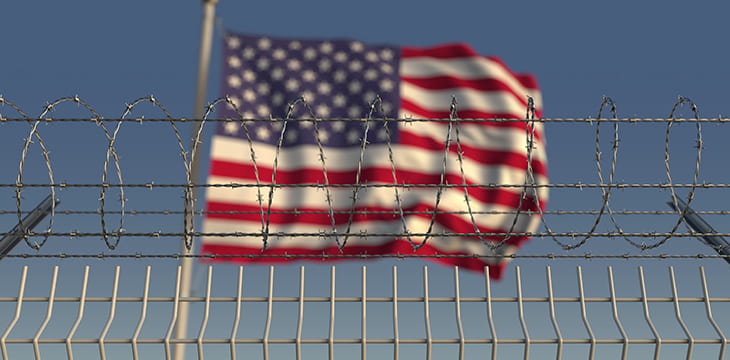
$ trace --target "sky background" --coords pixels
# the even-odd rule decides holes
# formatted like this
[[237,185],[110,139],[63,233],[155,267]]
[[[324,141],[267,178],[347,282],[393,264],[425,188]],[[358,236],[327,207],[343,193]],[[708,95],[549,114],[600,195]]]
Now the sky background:
[[[611,96],[618,105],[618,117],[666,118],[680,94],[693,99],[702,118],[729,117],[727,84],[730,80],[724,34],[730,4],[714,1],[611,1],[508,2],[440,1],[400,2],[376,0],[362,2],[314,0],[306,2],[276,1],[243,2],[220,0],[207,99],[218,98],[222,29],[281,37],[350,38],[372,43],[425,46],[457,41],[468,43],[481,53],[500,57],[513,71],[533,73],[542,87],[545,118],[595,117],[603,95]],[[192,117],[201,15],[201,3],[194,1],[19,1],[3,4],[0,14],[0,94],[35,118],[54,99],[77,95],[105,117],[120,117],[127,103],[152,94],[175,117]],[[577,296],[576,265],[583,266],[587,293],[607,297],[606,266],[613,266],[617,274],[619,295],[639,297],[637,267],[645,266],[650,296],[670,296],[667,266],[675,266],[681,295],[701,297],[697,267],[706,266],[713,296],[730,296],[727,286],[728,264],[719,259],[691,260],[516,260],[510,265],[504,280],[492,288],[497,296],[515,296],[515,265],[521,266],[525,288],[533,296],[545,296],[545,265],[552,266],[558,295]],[[90,288],[98,296],[109,296],[114,265],[122,265],[121,295],[140,296],[145,265],[153,264],[153,293],[171,297],[175,260],[111,260],[5,259],[0,264],[8,285],[1,290],[0,297],[16,296],[21,266],[29,265],[30,296],[47,296],[52,265],[61,265],[61,294],[78,296],[83,265],[92,265]],[[166,123],[124,124],[117,144],[125,183],[184,183],[184,172],[174,133]],[[100,183],[107,141],[99,127],[86,123],[51,123],[38,127],[51,153],[55,181],[73,183]],[[546,125],[550,177],[553,183],[596,183],[595,124],[553,123]],[[617,182],[656,184],[668,181],[664,168],[665,123],[620,125],[620,147],[615,177]],[[727,184],[728,124],[704,124],[700,183]],[[672,179],[677,183],[691,183],[696,159],[696,128],[692,123],[673,126],[670,144]],[[15,184],[28,125],[22,123],[0,123],[0,184]],[[523,247],[522,254],[636,254],[641,253],[621,238],[594,238],[575,251],[565,252],[548,238],[536,238]],[[182,189],[128,189],[127,210],[182,210]],[[656,188],[616,191],[610,200],[614,210],[666,210],[670,192]],[[369,279],[390,279],[391,265],[398,265],[402,292],[418,297],[423,261],[378,261],[368,263]],[[598,189],[568,189],[552,190],[548,207],[552,210],[597,210],[602,202]],[[99,238],[51,238],[40,253],[111,253]],[[135,232],[181,231],[182,216],[127,216],[124,227]],[[634,232],[668,232],[677,220],[673,216],[635,215],[617,217],[624,230]],[[130,238],[119,245],[118,253],[178,253],[178,239]],[[97,187],[62,190],[60,210],[95,210],[99,207]],[[54,231],[99,232],[99,215],[57,215]],[[726,210],[730,195],[726,189],[698,189],[693,206],[696,210]],[[675,238],[648,254],[713,254],[711,250],[692,238]],[[547,216],[547,224],[556,232],[586,232],[593,224],[594,216]],[[29,150],[23,176],[23,183],[48,183],[48,174],[36,143]],[[313,296],[327,296],[329,264],[307,263],[307,290]],[[358,295],[360,262],[338,264],[338,293]],[[276,296],[296,296],[298,264],[277,268]],[[14,187],[0,187],[0,228],[9,230],[15,223]],[[233,297],[236,268],[229,266],[215,266],[214,291]],[[432,290],[449,297],[453,292],[452,269],[431,265],[432,277]],[[46,336],[64,337],[77,310],[69,306],[67,311],[57,311]],[[46,310],[30,311],[10,338],[33,337]],[[266,267],[247,268],[250,296],[265,296]],[[576,307],[564,308],[564,336],[585,337]],[[140,311],[132,306],[109,337],[128,338]],[[544,308],[534,307],[534,337],[553,338]],[[463,287],[473,296],[483,296],[483,276],[462,273]],[[608,177],[612,127],[601,127],[604,179]],[[56,118],[90,116],[84,108],[68,102],[49,115]],[[163,337],[169,318],[150,319],[141,337]],[[513,308],[502,311],[504,333],[515,338],[521,337]],[[25,189],[22,209],[28,210],[48,193],[46,188]],[[594,328],[611,327],[609,307],[595,306]],[[145,102],[134,110],[133,117],[163,118],[159,110]],[[684,338],[675,320],[664,315],[666,337]],[[14,303],[0,303],[0,332],[10,320]],[[719,232],[730,232],[725,215],[706,216]],[[730,309],[721,304],[714,310],[719,322],[728,330]],[[684,358],[686,347],[668,347],[662,354],[667,358]],[[390,284],[369,284],[369,294],[388,296]],[[80,337],[98,338],[100,323],[91,321]],[[631,337],[652,337],[644,323],[636,321]],[[696,320],[696,336],[713,337],[706,321]],[[358,327],[350,328],[346,315],[341,318],[344,337],[358,337]],[[702,306],[683,308],[687,317],[703,319]],[[626,321],[643,317],[639,307],[625,307]],[[32,357],[30,344],[15,346],[19,359]],[[696,349],[695,356],[717,356],[717,346]],[[324,336],[316,320],[304,332],[312,337]],[[111,353],[119,358],[129,358],[129,345],[119,346]],[[290,338],[290,324],[279,318],[281,331],[275,335]],[[103,320],[108,309],[100,305],[88,311]],[[260,337],[261,325],[253,325],[242,336]],[[19,117],[9,106],[0,106],[2,117]],[[79,351],[94,359],[96,347],[78,346]],[[203,159],[205,155],[213,126],[204,131]],[[203,291],[203,271],[196,271],[196,290]],[[606,217],[597,231],[616,231]],[[673,314],[669,304],[659,304],[659,314]],[[615,348],[609,348],[598,357],[615,358]],[[191,133],[188,124],[179,125],[186,141]],[[358,348],[343,346],[342,354],[358,354]],[[444,309],[444,323],[454,323],[449,310]],[[443,346],[444,356],[453,356],[454,347]],[[13,253],[32,252],[21,243]],[[484,324],[467,325],[479,335]],[[586,356],[586,347],[575,347],[577,356]],[[113,229],[119,219],[111,215],[107,221]],[[686,106],[677,116],[693,117]],[[455,337],[452,324],[442,337]],[[653,349],[636,346],[637,356]],[[415,329],[404,337],[423,337]],[[230,308],[220,308],[223,323]],[[282,348],[280,356],[291,355],[291,348]],[[119,203],[109,202],[108,209],[119,210]],[[150,353],[159,356],[160,347],[150,347]],[[619,337],[614,330],[599,337]],[[260,318],[252,305],[253,324]],[[342,310],[346,314],[357,313],[357,307]],[[678,189],[677,194],[686,196],[689,189]],[[260,345],[250,352],[260,357]],[[483,310],[472,309],[476,320]],[[227,355],[225,347],[211,349]],[[64,351],[51,345],[42,349]],[[208,171],[204,161],[201,177]],[[383,339],[392,335],[382,329]],[[377,325],[368,332],[378,334]]]

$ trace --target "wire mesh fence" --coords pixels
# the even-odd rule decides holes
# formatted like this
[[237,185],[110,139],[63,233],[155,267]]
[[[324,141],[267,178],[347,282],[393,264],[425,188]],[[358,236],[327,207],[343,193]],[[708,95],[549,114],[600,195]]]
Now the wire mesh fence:
[[[605,97],[596,117],[567,119],[537,118],[528,106],[525,119],[460,119],[454,101],[449,120],[383,119],[374,100],[363,119],[318,119],[312,111],[307,119],[219,119],[212,116],[217,106],[236,106],[229,98],[212,101],[203,119],[175,118],[154,96],[138,99],[125,106],[120,117],[106,118],[77,96],[49,102],[34,118],[7,99],[0,97],[0,151],[7,155],[0,158],[0,236],[18,236],[22,242],[0,262],[7,281],[0,294],[0,342],[3,358],[170,358],[176,344],[185,344],[188,356],[201,358],[520,358],[725,358],[730,294],[723,285],[727,247],[693,240],[701,236],[726,236],[728,190],[726,156],[729,118],[701,118],[692,100],[680,98],[663,119],[619,118],[613,101]],[[295,124],[311,123],[321,152],[327,127],[357,122],[364,132],[357,138],[361,162],[368,150],[367,133],[385,121],[413,124],[440,121],[444,128],[436,183],[411,183],[407,181],[286,184],[257,177],[255,182],[193,182],[192,163],[209,157],[206,139],[212,125],[245,131],[249,143],[263,135],[279,138],[278,151]],[[520,123],[524,144],[522,158],[526,170],[516,181],[470,184],[462,179],[446,179],[447,168],[465,170],[463,126]],[[340,254],[200,253],[194,240],[201,238],[254,238],[265,249],[267,239],[309,237],[337,242]],[[275,268],[218,266],[200,267],[196,296],[181,296],[178,259],[185,257],[213,260],[312,260],[313,264],[301,268],[284,265]],[[519,265],[504,272],[504,282],[494,282],[484,274],[494,268],[466,273],[464,269],[424,268],[402,260],[448,258],[511,260]],[[257,208],[244,210],[216,210],[204,206],[202,193],[216,189],[249,189]],[[313,188],[322,193],[323,210],[271,209],[272,196],[293,188]],[[379,236],[412,239],[413,251],[391,253],[347,252],[347,238],[373,239]],[[399,220],[417,214],[428,220],[423,227],[412,227],[404,220],[396,230],[362,232],[351,226],[353,217],[385,214]],[[267,221],[279,215],[316,215],[328,220],[320,231],[268,231]],[[418,252],[422,242],[458,237],[480,240],[480,252],[454,255]],[[206,231],[198,224],[210,214],[252,217],[262,225],[254,231]],[[521,205],[514,209],[473,207],[472,189],[503,190],[520,198]],[[36,202],[49,194],[60,201],[37,230],[18,225]],[[357,198],[374,187],[394,192],[392,209],[358,209]],[[409,209],[397,197],[420,188],[432,190],[434,206],[426,209]],[[173,336],[182,303],[190,304],[191,332],[185,339]],[[442,215],[468,218],[469,231],[446,231],[433,220]],[[682,225],[691,208],[719,230],[703,233]],[[543,145],[550,162],[550,179],[533,172],[534,150]],[[317,263],[336,259],[375,260],[398,266],[324,265]],[[477,221],[491,217],[504,218],[509,230],[485,231]],[[441,195],[450,190],[462,192],[457,209],[438,206],[453,200]],[[276,166],[276,158],[257,157],[252,146],[245,152],[258,164]],[[344,209],[328,201],[340,189],[348,195]],[[256,134],[260,124],[280,124],[276,134]],[[326,175],[334,163],[325,155],[316,160]],[[531,216],[536,228],[527,231],[514,225]],[[532,237],[517,251],[510,238]],[[190,129],[192,123],[209,124],[196,133]],[[309,108],[302,98],[289,105]],[[551,193],[549,206],[540,203]],[[524,262],[542,260],[535,267]]]
[[[101,275],[108,278],[104,289],[88,287],[98,275],[87,266],[80,273],[60,275],[56,266],[49,273],[29,275],[34,270],[25,265],[19,272],[16,295],[0,297],[4,321],[10,320],[0,338],[0,348],[5,359],[49,356],[56,359],[65,351],[67,358],[170,358],[175,344],[184,344],[199,358],[363,358],[595,358],[724,358],[726,353],[729,297],[712,294],[703,268],[693,275],[694,286],[679,287],[673,267],[665,274],[645,274],[641,266],[631,279],[616,277],[610,265],[601,279],[590,279],[591,285],[585,284],[581,267],[575,268],[572,281],[560,273],[554,278],[550,266],[541,274],[521,274],[520,266],[516,267],[510,293],[494,292],[489,276],[464,278],[455,267],[450,277],[442,271],[432,280],[428,267],[400,276],[397,267],[367,271],[367,267],[340,275],[336,267],[316,269],[311,276],[303,267],[284,272],[290,279],[280,280],[274,267],[252,270],[236,267],[219,275],[213,266],[207,266],[202,296],[180,297],[180,269],[175,273],[154,273],[151,268],[120,281],[121,267]],[[181,302],[191,303],[191,311],[197,316],[191,337],[178,340],[172,336]],[[553,282],[571,282],[576,286],[568,294]],[[646,282],[659,280],[667,287],[658,291]],[[43,286],[32,285],[44,276]],[[132,292],[128,283],[136,283]]]

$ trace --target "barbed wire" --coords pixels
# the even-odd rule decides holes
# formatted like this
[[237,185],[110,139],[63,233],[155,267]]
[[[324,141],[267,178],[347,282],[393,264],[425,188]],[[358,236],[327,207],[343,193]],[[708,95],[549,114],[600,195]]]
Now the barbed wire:
[[457,254],[330,254],[325,253],[317,255],[287,254],[280,255],[264,254],[183,254],[179,253],[173,254],[144,254],[140,253],[130,254],[107,254],[103,253],[93,254],[68,254],[64,253],[54,254],[14,254],[0,255],[0,259],[5,258],[21,258],[25,259],[40,258],[55,258],[59,259],[84,258],[95,258],[99,259],[116,258],[139,259],[159,258],[178,259],[184,258],[213,259],[310,259],[318,260],[335,259],[381,259],[385,258],[398,259],[407,259],[411,258],[424,259],[454,258],[495,259],[626,259],[723,259],[730,258],[730,255],[710,254],[580,254],[507,254],[503,255]]
[[[61,237],[101,237],[105,235],[124,237],[174,237],[183,238],[187,236],[216,237],[261,237],[261,232],[165,232],[143,232],[135,233],[127,231],[123,232],[48,232],[36,233],[29,231],[25,235],[31,237],[35,236],[48,237],[54,236]],[[510,236],[533,237],[561,237],[572,238],[589,236],[596,237],[617,238],[627,236],[650,238],[664,237],[669,236],[677,238],[687,237],[691,238],[706,234],[695,232],[688,232],[684,233],[676,232],[595,232],[591,233],[585,232],[565,231],[563,232],[515,232],[509,233]],[[361,237],[384,237],[388,236],[399,237],[405,237],[408,233],[412,236],[427,236],[448,238],[457,237],[477,237],[482,236],[503,237],[505,232],[441,232],[436,234],[423,232],[373,232],[359,231],[350,233],[338,232],[337,234]],[[324,238],[333,237],[335,233],[325,232],[327,231],[308,232],[281,231],[268,233],[269,236],[284,237],[319,237]],[[705,235],[718,236],[730,236],[730,233],[717,232]],[[17,232],[0,232],[0,236],[13,235]]]
[[[669,122],[676,123],[730,123],[730,118],[671,118],[597,118],[593,117],[559,118],[541,117],[533,120],[537,123],[570,123],[593,124],[597,122],[606,123],[626,123],[630,124],[649,123],[665,123]],[[83,118],[48,118],[38,119],[32,118],[32,121],[38,121],[42,123],[52,123],[79,122],[83,123],[112,122],[135,123],[139,124],[161,122],[169,122],[171,119],[159,118],[117,118],[111,117],[98,119]],[[250,118],[242,117],[238,119],[226,118],[209,118],[199,119],[177,117],[174,121],[181,124],[198,122],[215,123],[270,121],[287,121],[291,123],[311,122],[311,119],[289,119],[272,117],[268,118]],[[458,121],[462,123],[526,123],[529,119],[506,119],[498,118],[476,119],[465,118]],[[438,119],[400,118],[391,120],[407,123],[428,123],[436,121],[449,122],[448,118]],[[325,119],[320,118],[320,121],[364,122],[365,115],[361,118],[353,118],[329,117]],[[25,118],[2,117],[0,112],[0,123],[28,122]],[[223,97],[214,101],[230,104]],[[11,104],[0,97],[5,102],[0,104]]]
[[162,184],[152,183],[106,184],[97,183],[91,184],[70,184],[66,183],[44,184],[34,184],[30,183],[20,184],[0,184],[0,188],[5,187],[19,188],[30,187],[83,188],[93,187],[104,188],[122,187],[127,188],[185,188],[189,187],[198,188],[244,188],[248,187],[271,188],[307,188],[311,187],[318,188],[331,187],[329,188],[344,187],[373,188],[386,187],[411,188],[436,188],[440,187],[449,188],[525,188],[530,189],[535,188],[572,188],[580,190],[594,188],[639,189],[654,188],[658,189],[681,188],[713,189],[718,188],[730,188],[730,184],[715,184],[711,183],[689,184],[650,183],[640,184],[623,183],[611,184],[569,183],[535,184],[498,184],[494,183],[484,184],[413,184],[409,183],[393,184],[374,184],[370,183],[352,184],[331,184],[327,186],[318,183],[308,184],[254,184],[238,183],[216,184]]
[[[677,215],[678,211],[644,210],[619,210],[612,212],[617,215]],[[124,212],[125,215],[183,215],[186,211],[170,210],[137,210],[129,209]],[[598,215],[601,210],[544,210],[542,214],[549,215]],[[259,214],[259,211],[238,211],[234,210],[228,211],[217,211],[196,210],[193,215],[218,214]],[[329,211],[305,210],[272,210],[271,214],[329,214]],[[61,215],[79,215],[100,214],[101,210],[61,210],[57,209],[54,214]],[[389,214],[398,215],[398,210],[387,211],[382,210],[353,210],[354,214]],[[476,215],[513,215],[517,213],[516,211],[490,211],[471,211]],[[701,215],[730,215],[730,210],[699,210],[694,212]],[[404,210],[404,214],[432,214],[432,211]],[[469,211],[440,211],[439,214],[449,214],[468,215]],[[0,215],[15,214],[18,212],[14,210],[0,210]],[[333,210],[334,214],[350,214],[352,211],[342,210]],[[106,214],[121,214],[121,211],[105,211]],[[32,211],[22,211],[21,214],[28,214]]]
[[[268,248],[270,238],[311,236],[334,240],[339,250],[345,249],[350,238],[368,236],[386,236],[404,238],[416,252],[435,237],[464,237],[480,240],[490,251],[502,247],[514,237],[548,237],[564,251],[579,249],[594,237],[621,238],[640,251],[658,248],[670,239],[703,235],[692,231],[683,233],[678,231],[699,189],[729,189],[730,184],[700,182],[701,159],[704,146],[702,124],[722,124],[730,122],[730,118],[701,118],[697,107],[691,99],[679,96],[667,118],[618,118],[616,103],[609,97],[603,97],[596,118],[537,118],[533,100],[528,97],[525,119],[460,119],[457,109],[458,100],[452,97],[449,119],[388,119],[379,95],[373,99],[362,119],[319,119],[308,101],[301,97],[289,103],[285,118],[246,119],[230,98],[219,98],[207,105],[202,119],[176,118],[152,96],[139,98],[126,105],[119,118],[104,118],[90,105],[77,96],[60,98],[47,104],[37,118],[32,118],[16,104],[0,96],[0,106],[7,106],[20,117],[8,117],[0,113],[0,125],[21,122],[29,123],[30,129],[23,144],[15,183],[0,183],[0,188],[12,188],[15,192],[15,209],[0,210],[0,215],[16,215],[23,241],[32,249],[39,250],[52,237],[101,237],[109,250],[115,250],[123,237],[181,237],[189,250],[195,237],[260,237],[263,251]],[[526,164],[523,184],[496,183],[470,184],[466,179],[460,125],[470,123],[524,123]],[[125,183],[117,147],[121,126],[127,122],[140,123],[168,122],[178,145],[185,176],[185,183]],[[582,123],[595,126],[594,148],[597,183],[551,183],[538,179],[533,168],[540,127],[552,123]],[[188,149],[178,125],[195,122],[236,123],[243,131],[254,173],[254,183],[192,183],[191,165],[202,141],[203,127],[192,136],[192,147]],[[69,183],[55,181],[51,150],[39,131],[39,124],[76,123],[94,123],[102,129],[106,146],[101,182]],[[398,178],[395,166],[393,140],[389,123],[421,123],[436,121],[445,125],[438,183],[420,184]],[[629,183],[615,180],[620,142],[620,124],[664,124],[664,168],[666,183]],[[277,182],[278,164],[288,125],[303,122],[312,124],[323,180],[319,183],[290,184]],[[53,203],[47,229],[38,233],[22,227],[22,217],[30,212],[24,210],[23,189],[48,188],[53,198],[57,198],[59,189],[94,188],[99,190],[99,210],[58,210]],[[320,125],[331,121],[360,122],[362,129],[354,181],[346,184],[330,182]],[[687,189],[686,206],[679,211],[633,210],[613,210],[610,199],[616,189],[668,189],[676,209],[680,199],[676,189]],[[256,188],[257,211],[217,211],[196,209],[195,188]],[[695,124],[696,130],[696,152],[690,183],[676,183],[672,176],[670,149],[672,126],[681,123]],[[546,210],[539,194],[540,189],[600,189],[600,205],[597,210]],[[130,209],[124,190],[134,189],[179,188],[183,190],[184,210],[150,210]],[[383,126],[392,183],[372,183],[363,181],[362,174],[370,137],[375,126]],[[241,214],[258,215],[261,224],[260,232],[202,232],[197,230],[194,219],[209,214]],[[327,210],[272,210],[274,195],[279,189],[312,188],[323,190]],[[276,123],[279,129],[272,165],[271,180],[263,179],[259,167],[263,158],[258,156],[249,125],[258,122]],[[314,214],[327,215],[330,230],[317,232],[278,232],[271,229],[272,214]],[[183,215],[183,232],[134,232],[125,228],[125,218],[132,215]],[[474,209],[469,189],[506,189],[519,194],[517,208],[508,211]],[[617,219],[617,215],[678,215],[670,229],[662,232],[626,232]],[[372,233],[353,230],[355,215],[387,214],[399,218],[400,232]],[[100,215],[100,231],[54,232],[57,215]],[[358,210],[357,206],[363,189],[392,188],[394,205],[392,210]],[[49,183],[27,183],[24,177],[29,151],[33,144],[39,145]],[[586,231],[554,231],[545,215],[594,215]],[[431,189],[435,190],[432,206],[429,210],[406,209],[401,192],[413,189]],[[467,215],[474,232],[435,232],[439,215]],[[508,231],[485,231],[478,226],[477,215],[511,215]],[[441,209],[444,191],[450,189],[463,191],[464,209],[456,211]],[[64,103],[75,104],[89,113],[89,117],[55,118],[50,115]],[[603,124],[612,124],[610,160],[604,175],[601,130]],[[518,231],[518,224],[523,216],[538,216],[544,232]],[[336,210],[332,192],[335,188],[350,190],[349,210]],[[135,108],[146,102],[163,113],[163,118],[134,117]],[[410,230],[406,218],[415,214],[424,215],[428,220],[425,232]],[[222,119],[210,118],[218,106],[229,106],[239,115],[239,119]],[[446,178],[449,156],[454,156],[461,181],[449,183]],[[108,193],[112,188],[119,192],[119,210],[108,210]],[[682,105],[688,105],[693,118],[679,118],[675,116]],[[697,210],[698,214],[729,215],[727,210]],[[599,232],[599,226],[607,216],[614,230]],[[109,216],[119,217],[117,229],[109,229]],[[304,109],[305,118],[292,118],[298,107]],[[337,225],[335,215],[347,215],[345,223]],[[407,257],[441,257],[446,255],[411,254]],[[637,257],[682,257],[686,255],[643,255]],[[46,254],[24,254],[17,257],[50,256]],[[582,255],[545,255],[543,257],[570,257]],[[637,239],[659,239],[648,244]],[[221,255],[194,255],[198,257],[221,257]],[[610,118],[603,118],[605,108],[610,114]],[[386,255],[363,255],[369,257],[390,257]],[[116,174],[109,176],[110,165]],[[265,257],[263,253],[250,256]],[[727,236],[720,233],[707,235]]]

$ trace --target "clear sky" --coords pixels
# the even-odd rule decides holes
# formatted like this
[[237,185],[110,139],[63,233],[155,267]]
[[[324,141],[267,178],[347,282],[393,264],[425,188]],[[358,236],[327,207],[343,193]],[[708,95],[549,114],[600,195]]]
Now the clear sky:
[[[595,117],[603,95],[611,96],[618,104],[618,117],[667,118],[679,94],[695,101],[703,118],[730,117],[727,86],[730,81],[726,35],[730,3],[718,1],[500,1],[325,1],[242,1],[220,0],[208,95],[211,100],[218,96],[222,29],[275,36],[354,38],[365,42],[424,46],[456,41],[468,43],[481,53],[500,57],[513,71],[534,73],[543,93],[545,118]],[[153,94],[175,117],[190,117],[193,111],[201,9],[198,1],[9,1],[0,8],[0,94],[35,117],[50,100],[77,95],[105,117],[118,117],[132,100]],[[551,265],[561,273],[559,290],[575,296],[575,265],[586,266],[586,276],[595,279],[597,292],[605,297],[605,267],[612,264],[626,281],[626,296],[638,296],[636,266],[645,265],[661,284],[657,294],[668,297],[667,265],[680,269],[679,281],[689,285],[688,296],[699,296],[697,266],[708,266],[717,296],[729,296],[723,284],[729,269],[723,260],[653,260],[643,261],[533,260],[521,259],[514,262],[537,284],[544,284],[544,266]],[[125,182],[181,183],[184,177],[176,142],[168,124],[127,124],[122,129],[119,147]],[[56,182],[98,183],[101,178],[106,141],[101,130],[91,124],[46,124],[39,127],[51,152]],[[595,183],[595,124],[559,123],[546,126],[550,176],[553,183]],[[628,183],[666,183],[664,167],[664,124],[622,124],[616,180]],[[699,182],[727,183],[728,124],[705,124],[702,133],[705,143]],[[47,284],[51,264],[59,264],[74,285],[67,296],[78,293],[81,266],[89,261],[7,259],[0,262],[0,270],[13,280],[0,296],[15,296],[20,267],[27,264],[39,284]],[[674,125],[671,136],[672,179],[679,183],[691,183],[696,153],[694,124]],[[15,184],[27,124],[0,124],[0,184]],[[159,281],[173,281],[174,260],[138,261],[91,261],[97,272],[98,293],[109,293],[108,281],[113,265],[122,264],[131,281],[140,282],[144,264],[154,264]],[[624,190],[612,196],[612,208],[619,210],[668,210],[669,191],[655,189]],[[129,209],[182,209],[180,189],[131,190],[127,194]],[[599,190],[557,189],[551,193],[550,210],[597,210],[601,203]],[[672,216],[635,215],[618,217],[626,232],[667,232],[675,222]],[[51,239],[41,253],[109,252],[100,239]],[[635,254],[640,252],[620,238],[598,238],[570,254]],[[126,216],[129,231],[179,231],[181,218]],[[180,247],[175,240],[135,239],[123,244],[118,251],[129,253],[176,253]],[[98,189],[63,190],[61,209],[92,210],[98,209]],[[730,195],[724,188],[699,190],[692,205],[698,210],[726,210]],[[585,232],[592,226],[593,216],[548,216],[548,225],[556,232]],[[100,228],[98,216],[57,216],[55,230],[95,232]],[[678,237],[652,253],[684,254],[713,253],[696,240]],[[47,183],[47,174],[38,148],[31,148],[23,182]],[[398,264],[408,276],[417,277],[423,262],[368,262],[373,271],[387,275],[390,265]],[[525,254],[565,253],[548,238],[534,239],[522,249]],[[603,177],[609,168],[611,127],[602,126]],[[52,117],[89,117],[85,110],[73,104],[64,104]],[[0,210],[15,210],[14,188],[4,187],[0,189]],[[506,279],[494,289],[514,297],[514,266],[509,267]],[[725,214],[706,217],[720,232],[730,232]],[[25,210],[44,196],[46,189],[27,189]],[[134,116],[161,117],[160,111],[143,104]],[[13,214],[0,215],[0,229],[10,229],[16,219]],[[345,264],[342,272],[356,280],[360,264]],[[295,268],[287,267],[281,281],[295,285]],[[436,279],[450,279],[449,270],[433,265]],[[616,231],[606,218],[599,224],[598,231]],[[310,265],[313,272],[326,277],[326,265]],[[0,106],[1,116],[18,117],[8,106]],[[10,311],[0,314],[0,331],[4,330]],[[47,296],[48,289],[38,284],[34,296]],[[467,273],[467,280],[477,284],[480,277]],[[13,253],[31,252],[23,243]],[[191,131],[185,123],[180,129],[186,137]],[[692,117],[685,106],[678,115]],[[230,275],[230,266],[215,269]],[[127,292],[139,293],[137,282]],[[264,269],[255,267],[252,272],[264,274]],[[678,194],[686,196],[688,189],[679,189]],[[204,142],[213,133],[208,127]]]

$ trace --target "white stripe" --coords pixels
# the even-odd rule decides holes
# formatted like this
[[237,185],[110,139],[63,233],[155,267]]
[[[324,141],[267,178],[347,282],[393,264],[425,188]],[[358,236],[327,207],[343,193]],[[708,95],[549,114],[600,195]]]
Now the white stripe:
[[[478,184],[507,184],[520,185],[524,183],[525,170],[503,165],[485,165],[464,157],[463,169],[468,181]],[[443,150],[429,151],[408,146],[393,146],[393,154],[396,169],[429,174],[440,174],[442,170]],[[303,145],[292,148],[284,148],[280,150],[278,161],[278,169],[284,171],[304,169],[322,169],[322,163],[319,157],[320,153],[317,145]],[[211,154],[212,159],[246,164],[250,164],[250,150],[246,140],[222,136],[213,136]],[[324,149],[326,167],[328,171],[355,171],[359,160],[360,148],[332,149]],[[375,167],[390,169],[389,152],[386,145],[371,145],[366,148],[362,168]],[[276,150],[275,146],[263,143],[253,143],[258,166],[265,168],[272,168]],[[460,174],[458,156],[450,152],[447,161],[447,172]],[[541,176],[537,176],[538,183],[546,183],[547,179]],[[271,179],[260,179],[265,182]]]
[[[295,248],[320,249],[337,245],[334,236],[329,236],[325,238],[318,236],[270,236],[268,246],[270,248]],[[452,237],[435,236],[428,239],[427,243],[442,251],[451,253],[460,252],[471,254],[490,255],[496,254],[490,248],[479,241],[457,241]],[[203,231],[209,233],[232,233],[236,232],[249,233],[261,233],[260,224],[220,219],[207,219],[203,227]],[[203,237],[203,242],[207,244],[239,246],[261,248],[263,244],[261,235],[243,237],[227,236]],[[359,234],[363,232],[368,233],[403,233],[402,224],[398,222],[370,222],[363,224],[353,224],[350,232]],[[311,233],[330,232],[331,228],[301,224],[294,225],[271,226],[269,233]],[[393,236],[350,236],[347,240],[346,246],[378,246],[392,241]],[[417,218],[409,218],[407,224],[411,232],[420,233],[425,233],[428,228],[429,220]],[[506,244],[496,249],[498,253],[510,254],[514,251],[514,247]],[[432,230],[432,234],[451,232],[436,224]],[[423,237],[412,236],[411,240],[416,244],[421,244]],[[343,235],[339,235],[340,244],[346,239]],[[338,231],[344,232],[346,227],[339,227]]]
[[[502,92],[484,92],[479,90],[459,88],[439,91],[422,88],[415,85],[401,82],[401,97],[410,101],[425,109],[432,111],[449,111],[451,102],[451,95],[455,96],[457,103],[457,115],[460,110],[476,110],[495,113],[506,113],[512,115],[513,118],[524,119],[527,114],[527,109],[526,105],[522,105],[513,95]],[[490,96],[496,98],[499,96],[504,96],[509,98],[508,104],[512,106],[508,108],[494,108],[486,102],[491,100]],[[461,95],[456,94],[462,91],[467,92],[473,92],[482,96],[490,94],[484,99],[469,97],[480,101],[476,103],[476,108],[468,106],[471,105],[465,101],[465,97]],[[436,99],[440,107],[429,107],[427,102],[421,102],[419,97],[420,95],[438,92],[431,100]],[[399,119],[403,119],[414,118],[419,119],[425,117],[410,110],[399,109],[398,115]],[[539,112],[542,108],[542,95],[538,92],[525,94],[532,97],[535,103],[535,107]],[[420,90],[418,91],[409,91],[410,88]],[[448,107],[442,107],[448,103]],[[443,97],[448,94],[448,98]],[[409,85],[407,89],[405,85]]]
[[[460,123],[459,128],[459,139],[462,145],[478,149],[518,153],[525,154],[526,138],[526,130],[517,128],[482,126],[472,123]],[[438,142],[445,142],[448,132],[448,124],[433,122],[399,122],[399,131],[433,139]],[[237,159],[250,161],[250,152],[247,140],[225,136],[213,136],[213,144],[222,143],[243,142],[244,147],[238,146],[224,150],[233,152],[216,154],[215,157],[230,157],[231,161]],[[274,145],[268,145],[253,141],[258,159],[266,158],[273,160],[273,152],[267,148],[275,149]],[[533,158],[545,162],[545,146],[541,141],[536,143],[533,152]],[[359,159],[360,144],[358,143],[347,149],[337,149],[347,156],[351,156],[355,159]],[[544,139],[541,123],[535,122],[535,129]],[[451,142],[455,145],[456,137],[456,130],[454,125],[451,135]],[[384,150],[376,150],[377,146],[371,145],[366,148],[366,153]],[[368,137],[373,137],[379,128],[371,128]],[[258,153],[261,147],[265,148],[266,153]],[[272,135],[278,139],[280,132]],[[387,151],[387,145],[381,145],[383,149]],[[311,145],[302,145],[303,148]],[[241,153],[246,154],[242,158]],[[314,157],[318,159],[318,154]]]
[[[493,79],[498,80],[504,83],[518,94],[530,95],[534,97],[537,103],[539,95],[539,90],[531,89],[525,87],[501,64],[495,62],[487,58],[479,57],[474,57],[447,59],[437,59],[426,57],[410,57],[401,59],[401,64],[400,73],[402,77],[425,78],[440,76],[452,76],[463,79]],[[541,100],[538,104],[542,104]]]
[[406,99],[427,110],[434,111],[448,111],[451,105],[451,97],[455,96],[458,103],[458,109],[465,110],[473,110],[494,113],[501,113],[512,114],[517,117],[523,117],[525,112],[526,106],[516,99],[512,94],[496,91],[489,91],[489,92],[463,88],[436,90],[428,90],[406,82],[401,82],[401,97]]
[[[328,193],[322,189],[310,187],[285,187],[276,189],[273,194],[272,207],[279,209],[329,209],[328,194],[334,211],[349,211],[352,205],[353,190],[349,188],[330,188]],[[258,194],[262,195],[264,209],[268,204],[269,187],[210,187],[207,192],[207,199],[211,201],[234,204],[242,204],[258,207]],[[397,205],[394,188],[375,187],[359,189],[357,206],[378,207],[388,209],[397,209]],[[408,208],[419,203],[434,205],[437,194],[436,188],[412,188],[407,191],[401,188],[398,190],[402,208]],[[447,188],[442,191],[439,206],[440,211],[466,212],[470,209],[466,205],[463,189]],[[509,230],[513,222],[514,214],[475,214],[475,220],[481,226],[493,229]],[[472,212],[505,212],[514,211],[514,208],[492,203],[485,203],[471,197],[469,203]],[[516,229],[532,231],[531,222],[536,217],[534,213],[530,215],[521,212]],[[251,184],[255,183],[228,178],[210,176],[208,184]],[[471,217],[467,214],[456,215],[467,223],[471,223]],[[525,206],[532,199],[525,199]],[[541,197],[542,201],[548,200]]]

